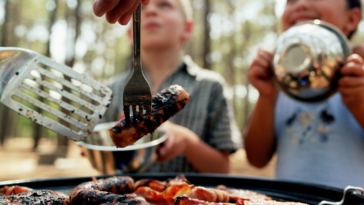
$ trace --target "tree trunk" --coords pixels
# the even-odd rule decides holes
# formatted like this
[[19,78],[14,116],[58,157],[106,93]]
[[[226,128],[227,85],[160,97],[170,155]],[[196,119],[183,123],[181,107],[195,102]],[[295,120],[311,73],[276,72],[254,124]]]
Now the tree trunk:
[[203,46],[204,44],[203,51],[203,67],[207,69],[211,70],[211,60],[209,56],[209,55],[211,51],[211,46],[210,29],[211,31],[210,25],[208,19],[209,21],[210,5],[210,1],[212,0],[205,0],[204,17],[204,33]]
[[[250,84],[249,79],[248,81],[247,74],[248,68],[244,69],[243,70],[243,76],[245,76],[245,85],[247,93],[246,94],[245,100],[244,119],[244,126],[242,127],[246,127],[247,126],[250,113],[250,108],[249,93],[249,89],[248,89]],[[248,42],[249,42],[250,36],[251,36],[250,23],[247,21],[246,20],[244,32],[244,36],[245,42]],[[244,47],[245,47],[246,43],[243,46]],[[243,54],[242,56],[244,56]]]
[[[75,25],[74,30],[75,28],[75,34],[74,39],[72,39],[73,42],[71,50],[66,48],[66,51],[72,50],[73,51],[72,55],[67,58],[66,57],[65,65],[69,66],[71,68],[73,67],[75,60],[75,54],[74,52],[75,48],[75,44],[80,32],[81,20],[80,12],[81,8],[81,0],[77,0],[77,5],[76,9],[72,12],[68,7],[68,9],[66,13],[66,19],[71,15],[75,17]],[[58,135],[58,144],[56,153],[59,155],[62,155],[67,153],[68,145],[68,138],[64,136],[60,135]],[[68,99],[64,98],[61,100],[67,103],[71,103]],[[70,88],[64,87],[64,91],[71,92]],[[65,113],[70,114],[68,111],[62,108],[61,112]],[[64,76],[66,80],[71,81],[71,78],[67,76]]]
[[[2,37],[1,42],[1,46],[5,47],[8,46],[14,46],[14,39],[12,34],[9,32],[14,30],[10,28],[12,25],[12,12],[13,6],[12,8],[10,0],[5,0],[4,11],[5,12],[4,17],[4,22],[3,24],[1,33]],[[11,129],[14,113],[10,112],[10,108],[9,108],[2,104],[0,104],[0,145],[3,145],[7,136],[9,135]]]
[[[40,124],[35,123],[35,129],[33,133],[34,144],[33,147],[33,151],[36,151],[37,147],[38,147],[39,141],[43,134],[42,135],[44,129],[43,126],[39,125]],[[58,5],[58,0],[55,0],[55,5],[56,5],[54,10],[50,12],[50,18],[48,26],[48,31],[50,35],[48,36],[51,36],[52,30],[52,28],[56,20],[57,11]],[[50,37],[49,37],[46,45],[46,49],[45,56],[50,57]],[[36,109],[37,112],[42,113],[42,110],[39,108]],[[40,86],[39,90],[44,90],[43,86]],[[43,102],[42,100],[39,101]]]

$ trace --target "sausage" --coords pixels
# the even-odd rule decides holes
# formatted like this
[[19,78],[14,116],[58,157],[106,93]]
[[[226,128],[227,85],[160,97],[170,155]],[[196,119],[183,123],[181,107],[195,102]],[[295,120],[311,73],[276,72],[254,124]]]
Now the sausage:
[[72,193],[70,197],[72,205],[98,205],[104,203],[118,204],[129,205],[150,205],[147,202],[133,198],[104,191],[94,190],[76,190],[76,191]]
[[169,87],[164,89],[155,95],[152,100],[152,111],[151,118],[147,120],[146,115],[140,116],[139,112],[132,114],[136,116],[131,117],[131,120],[127,122],[125,118],[116,123],[109,131],[112,139],[116,147],[125,147],[135,142],[147,134],[155,131],[159,126],[185,107],[189,101],[189,95],[181,86],[177,85],[172,85]]
[[118,177],[112,177],[104,179],[96,180],[82,183],[74,188],[71,193],[71,197],[74,192],[75,192],[79,190],[95,190],[111,192],[111,193],[118,194],[132,193],[134,190],[134,181],[135,180],[130,177],[126,176],[120,176]]

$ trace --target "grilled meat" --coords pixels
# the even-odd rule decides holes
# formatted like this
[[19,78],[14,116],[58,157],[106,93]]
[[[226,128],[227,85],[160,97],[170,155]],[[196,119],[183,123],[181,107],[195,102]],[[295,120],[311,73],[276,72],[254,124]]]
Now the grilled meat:
[[53,191],[49,190],[31,190],[26,192],[5,196],[0,196],[0,204],[3,205],[45,205],[43,204],[52,205],[71,205],[68,198]]
[[220,185],[215,189],[223,190],[227,192],[229,196],[230,199],[235,200],[235,201],[239,199],[244,200],[250,201],[253,200],[263,200],[265,201],[272,200],[271,198],[263,194],[247,190],[235,189],[229,189],[225,186],[224,185]]
[[126,205],[150,205],[147,202],[133,198],[104,191],[94,190],[76,190],[76,191],[72,193],[70,197],[71,203],[73,205],[97,205],[105,203],[114,203]]
[[125,147],[133,143],[148,133],[154,132],[160,125],[178,112],[185,107],[185,106],[189,101],[189,95],[181,86],[177,85],[173,85],[169,87],[164,89],[158,93],[153,97],[152,102],[152,115],[150,119],[147,119],[145,115],[140,117],[139,112],[133,114],[131,121],[127,123],[125,119],[120,120],[114,127],[109,130],[112,139],[116,147]]
[[227,203],[223,203],[209,202],[197,199],[190,197],[187,195],[182,195],[177,197],[174,203],[174,205],[233,205],[235,204]]
[[22,186],[4,186],[0,191],[0,195],[11,195],[21,193],[23,193],[34,189],[31,188]]
[[75,191],[80,190],[92,190],[105,191],[110,192],[116,194],[121,194],[130,193],[134,191],[134,181],[131,177],[125,176],[122,176],[118,177],[112,177],[104,179],[96,180],[83,183],[79,185],[72,190],[71,196]]
[[201,200],[209,202],[221,202],[225,203],[229,202],[229,196],[227,192],[222,190],[215,189],[202,187],[195,187],[191,192],[187,194],[188,196],[192,198]]

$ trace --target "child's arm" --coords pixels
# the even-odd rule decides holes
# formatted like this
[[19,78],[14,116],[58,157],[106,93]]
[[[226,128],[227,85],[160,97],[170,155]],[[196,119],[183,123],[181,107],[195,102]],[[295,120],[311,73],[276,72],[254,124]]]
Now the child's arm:
[[223,153],[213,148],[204,142],[193,132],[189,129],[168,121],[161,125],[163,129],[167,131],[168,137],[161,148],[157,151],[159,156],[158,161],[162,162],[171,160],[181,154],[183,154],[188,160],[199,172],[212,173],[229,173],[229,164],[228,153]]
[[364,61],[362,57],[356,54],[352,54],[354,55],[349,56],[345,64],[341,70],[341,74],[344,76],[338,81],[338,90],[342,95],[342,100],[364,130]]
[[259,50],[258,55],[253,62],[248,71],[248,77],[253,86],[259,91],[260,95],[257,103],[244,134],[244,142],[248,160],[253,165],[257,167],[263,167],[269,162],[274,152],[275,143],[274,130],[274,119],[275,105],[278,94],[278,91],[275,87],[272,81],[272,74],[271,63],[274,55],[264,50]]
[[[131,18],[133,13],[139,5],[140,1],[134,0],[96,0],[94,3],[93,8],[94,14],[99,17],[103,16],[106,12],[106,20],[110,23],[114,24],[114,23],[118,22],[122,25],[126,25],[129,21]],[[142,5],[146,5],[148,4],[150,0],[141,0]]]

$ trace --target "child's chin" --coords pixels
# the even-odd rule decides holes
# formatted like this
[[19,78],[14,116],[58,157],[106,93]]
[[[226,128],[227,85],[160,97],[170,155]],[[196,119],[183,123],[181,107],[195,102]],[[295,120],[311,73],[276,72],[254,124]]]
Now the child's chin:
[[147,43],[144,39],[142,47],[143,46],[145,48],[150,49],[154,49],[166,47],[166,43],[165,40],[164,40],[160,39],[162,40],[157,40],[147,41]]

